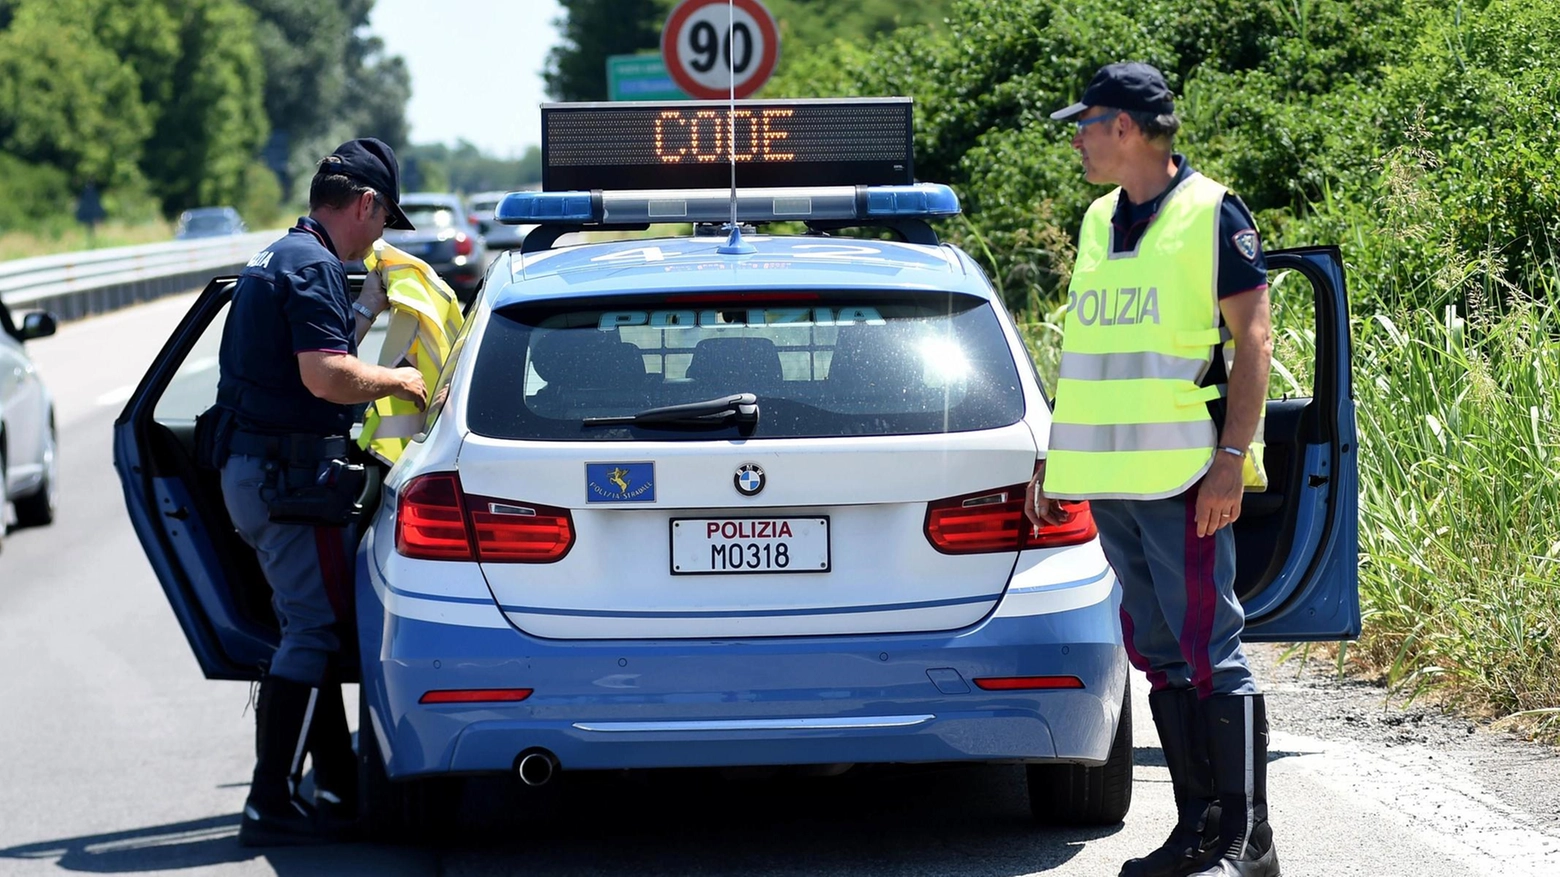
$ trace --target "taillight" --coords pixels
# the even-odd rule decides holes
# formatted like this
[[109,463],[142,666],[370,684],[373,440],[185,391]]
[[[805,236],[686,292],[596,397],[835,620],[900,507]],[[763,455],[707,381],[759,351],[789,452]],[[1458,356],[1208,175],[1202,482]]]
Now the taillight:
[[1061,508],[1072,515],[1067,523],[1033,528],[1026,516],[1023,506],[1027,484],[1019,484],[950,498],[929,503],[924,527],[926,536],[935,549],[946,554],[986,553],[1069,546],[1089,541],[1097,532],[1087,501],[1060,501]]
[[525,562],[544,563],[559,560],[569,551],[573,544],[572,519],[568,510],[538,505],[469,495],[466,499],[467,511],[475,533],[479,560],[483,562]]
[[462,232],[455,235],[455,253],[459,256],[467,256],[471,255],[474,249],[474,242],[471,236]]
[[398,497],[396,531],[396,546],[398,553],[411,558],[434,560],[473,560],[473,551],[465,517],[458,478],[452,471],[425,475],[414,479],[402,488]]
[[451,704],[497,702],[517,702],[525,700],[533,693],[533,689],[521,688],[517,689],[476,689],[454,690],[429,690],[418,701],[422,704]]
[[976,678],[972,681],[982,690],[1003,691],[1028,690],[1054,690],[1083,689],[1085,685],[1080,678],[1073,676],[1027,676],[1025,677],[998,677]]
[[569,510],[523,502],[463,494],[456,472],[440,472],[417,477],[401,489],[397,505],[396,544],[398,554],[417,559],[492,562],[554,562],[567,554],[573,544],[572,517]]

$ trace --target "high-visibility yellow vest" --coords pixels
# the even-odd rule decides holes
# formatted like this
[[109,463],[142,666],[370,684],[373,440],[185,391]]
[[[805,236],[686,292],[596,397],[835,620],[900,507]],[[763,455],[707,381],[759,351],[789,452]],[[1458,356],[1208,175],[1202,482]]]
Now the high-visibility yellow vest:
[[[390,320],[377,363],[388,368],[411,364],[420,370],[426,387],[432,391],[463,323],[461,305],[452,289],[424,262],[380,240],[364,261],[369,271],[381,274],[390,304]],[[389,396],[378,399],[369,407],[358,444],[386,462],[394,464],[412,438],[422,430],[426,417],[412,402]]]
[[[1112,218],[1120,189],[1094,201],[1085,216],[1071,282],[1044,484],[1048,496],[1070,499],[1156,499],[1179,495],[1197,482],[1211,465],[1219,437],[1206,403],[1225,394],[1227,385],[1200,386],[1222,343],[1228,369],[1234,354],[1228,330],[1221,327],[1217,290],[1218,221],[1226,188],[1194,172],[1169,194],[1134,252],[1111,253]],[[1261,420],[1244,462],[1247,489],[1263,490],[1267,482],[1262,462],[1263,430]]]

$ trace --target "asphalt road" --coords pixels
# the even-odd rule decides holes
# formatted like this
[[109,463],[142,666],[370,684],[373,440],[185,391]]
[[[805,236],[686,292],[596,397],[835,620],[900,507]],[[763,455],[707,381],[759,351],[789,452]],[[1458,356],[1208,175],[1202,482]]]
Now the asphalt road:
[[[266,852],[240,849],[233,839],[251,765],[252,734],[247,685],[203,680],[128,524],[110,459],[111,424],[140,375],[192,299],[186,296],[72,324],[29,346],[57,400],[62,476],[61,513],[53,527],[11,533],[0,563],[0,874],[102,873],[256,875],[729,875],[1113,875],[1121,861],[1160,843],[1174,808],[1142,688],[1136,689],[1138,779],[1133,808],[1124,825],[1092,830],[1040,830],[1029,824],[1020,767],[894,769],[833,777],[726,778],[684,773],[629,776],[568,774],[539,793],[495,781],[470,788],[461,806],[462,833],[432,847],[354,845]],[[1258,655],[1276,727],[1270,769],[1272,815],[1286,875],[1538,876],[1560,874],[1559,772],[1553,753],[1473,730],[1407,739],[1372,695],[1343,698],[1324,683],[1300,685],[1265,652]]]

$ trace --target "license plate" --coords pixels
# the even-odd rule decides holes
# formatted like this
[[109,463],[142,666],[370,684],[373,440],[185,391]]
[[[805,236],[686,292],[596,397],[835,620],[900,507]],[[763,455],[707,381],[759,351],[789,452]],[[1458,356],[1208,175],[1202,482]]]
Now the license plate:
[[822,573],[830,570],[829,518],[825,517],[746,517],[742,518],[719,518],[673,519],[671,523],[671,573],[678,574]]

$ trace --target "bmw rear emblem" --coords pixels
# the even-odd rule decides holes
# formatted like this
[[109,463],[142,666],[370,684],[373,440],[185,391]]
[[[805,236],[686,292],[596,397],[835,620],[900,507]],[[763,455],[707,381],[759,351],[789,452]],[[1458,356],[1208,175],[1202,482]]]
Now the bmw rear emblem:
[[734,485],[739,492],[745,496],[753,496],[759,493],[764,489],[766,482],[764,471],[758,465],[749,463],[743,465],[737,469],[734,478]]

